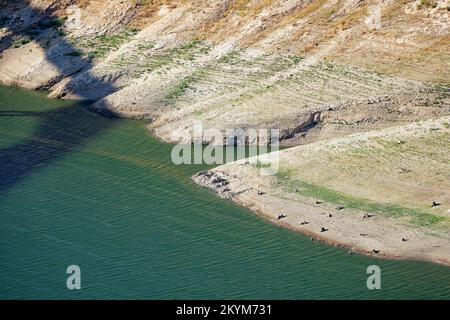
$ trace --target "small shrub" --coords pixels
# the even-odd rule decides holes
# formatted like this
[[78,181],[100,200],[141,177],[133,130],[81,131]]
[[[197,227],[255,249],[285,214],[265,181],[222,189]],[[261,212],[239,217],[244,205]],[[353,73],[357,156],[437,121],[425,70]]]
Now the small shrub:
[[61,27],[65,24],[66,18],[54,18],[50,19],[47,19],[39,21],[37,25],[38,25],[39,28],[44,29],[53,28],[57,28]]
[[297,64],[303,60],[303,57],[296,55],[292,55],[288,58],[290,58],[294,64]]
[[235,51],[233,51],[220,57],[218,60],[219,63],[225,63],[225,64],[237,62],[235,61],[238,56],[238,53]]
[[202,79],[206,76],[204,71],[197,71],[197,72],[191,75],[186,77],[176,85],[173,89],[166,97],[167,100],[174,100],[185,94],[187,90],[192,89],[192,85],[201,79]]
[[50,45],[51,41],[48,39],[46,40],[45,41],[41,43],[41,47],[44,49],[46,49],[50,47]]
[[435,1],[431,0],[421,0],[419,4],[418,5],[418,9],[429,8],[435,8],[437,7],[437,3]]
[[27,44],[32,41],[32,38],[30,36],[26,35],[24,36],[18,36],[13,40],[12,47],[14,48],[18,48],[22,46]]
[[198,45],[201,44],[201,41],[197,39],[192,40],[190,43],[189,43],[185,45],[180,47],[180,50],[185,50],[192,49]]
[[65,56],[76,57],[78,57],[82,55],[83,54],[79,51],[75,50],[71,52],[65,54]]

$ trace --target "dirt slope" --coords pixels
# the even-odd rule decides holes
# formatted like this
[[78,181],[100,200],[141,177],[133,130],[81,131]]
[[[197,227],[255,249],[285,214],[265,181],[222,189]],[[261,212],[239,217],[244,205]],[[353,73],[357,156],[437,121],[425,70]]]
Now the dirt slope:
[[275,223],[304,233],[333,244],[347,247],[354,251],[372,255],[403,259],[426,260],[450,265],[450,164],[449,160],[450,128],[450,116],[437,119],[334,139],[291,148],[279,152],[279,172],[273,176],[260,175],[261,163],[268,162],[265,157],[245,159],[218,167],[210,171],[200,173],[193,178],[197,183],[213,190],[226,199],[230,199],[256,212]]
[[[449,75],[449,1],[360,1],[257,0],[173,1],[75,1],[30,0],[13,2],[2,1],[1,19],[3,27],[1,36],[0,82],[32,88],[50,88],[52,97],[78,98],[96,100],[95,109],[126,117],[146,117],[154,121],[150,128],[163,139],[170,141],[172,132],[178,127],[190,127],[195,121],[202,120],[205,126],[223,130],[232,127],[274,127],[282,129],[284,138],[292,137],[308,122],[312,115],[347,101],[362,101],[361,110],[368,100],[390,97],[392,106],[400,110],[395,97],[408,95],[420,101],[429,93],[440,95],[447,90]],[[380,116],[380,123],[366,129],[381,127],[393,121]],[[347,126],[347,132],[358,131],[361,127]],[[409,120],[418,120],[427,116],[422,114]],[[296,144],[309,142],[297,139]]]

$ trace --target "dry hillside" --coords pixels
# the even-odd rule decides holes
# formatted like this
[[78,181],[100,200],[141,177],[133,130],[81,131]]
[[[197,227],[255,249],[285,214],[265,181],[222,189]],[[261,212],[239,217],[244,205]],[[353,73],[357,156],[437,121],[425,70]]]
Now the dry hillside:
[[[450,265],[450,156],[450,116],[402,126],[352,135],[342,138],[328,140],[279,151],[279,171],[274,176],[264,176],[259,173],[262,167],[270,162],[264,157],[246,159],[221,166],[209,171],[200,173],[194,177],[194,181],[217,192],[223,198],[230,199],[256,212],[275,223],[301,232],[333,244],[346,247],[353,251],[385,257],[431,261]],[[276,155],[272,154],[273,161]]]
[[[153,121],[150,127],[160,138],[170,141],[172,130],[181,127],[189,127],[195,120],[202,120],[205,126],[221,129],[237,127],[275,127],[281,129],[285,139],[293,139],[295,144],[339,134],[389,126],[396,122],[420,120],[427,116],[422,111],[402,113],[398,103],[408,98],[415,105],[425,104],[438,106],[432,113],[448,113],[447,92],[449,73],[449,1],[410,1],[316,0],[257,0],[171,1],[32,0],[28,1],[1,1],[1,36],[0,82],[27,87],[50,89],[52,97],[79,98],[97,100],[94,109],[127,117],[147,117]],[[353,125],[351,121],[333,127],[323,123],[326,133],[320,133],[321,125],[305,139],[305,128],[311,128],[311,117],[328,110],[341,110],[343,105],[352,106],[365,126]],[[375,100],[383,101],[381,109],[364,107]],[[398,116],[392,119],[386,110],[395,109]],[[341,118],[341,113],[335,113],[334,118]]]

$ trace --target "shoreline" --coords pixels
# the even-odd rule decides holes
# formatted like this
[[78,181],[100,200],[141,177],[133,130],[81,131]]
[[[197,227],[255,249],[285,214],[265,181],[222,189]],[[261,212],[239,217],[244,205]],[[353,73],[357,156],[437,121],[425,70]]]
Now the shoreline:
[[[226,200],[231,201],[273,224],[310,237],[312,241],[319,241],[331,246],[349,250],[348,254],[358,254],[381,259],[406,261],[429,262],[450,267],[450,258],[445,253],[446,241],[434,236],[430,236],[421,230],[396,222],[384,217],[371,218],[372,221],[377,220],[376,224],[365,225],[360,227],[357,215],[364,214],[355,210],[345,209],[347,217],[350,210],[350,216],[342,223],[332,224],[327,232],[320,232],[319,226],[328,224],[324,223],[324,216],[329,214],[336,215],[341,214],[330,204],[323,203],[319,206],[311,203],[312,199],[302,201],[281,197],[266,184],[262,189],[264,193],[259,196],[257,189],[262,186],[250,183],[245,175],[239,176],[236,168],[245,166],[242,160],[231,164],[231,169],[226,165],[198,173],[191,178],[196,184],[214,191],[220,197]],[[412,238],[408,243],[408,248],[402,249],[399,243],[392,244],[393,236],[397,233],[406,234]],[[358,234],[366,231],[367,235],[358,239],[349,233]],[[277,217],[281,212],[287,216],[281,220]],[[309,222],[305,225],[301,225],[304,220]],[[375,233],[381,229],[384,233]],[[376,254],[373,250],[380,251]]]
[[[261,185],[257,186],[246,181],[246,175],[244,174],[240,177],[236,175],[232,175],[223,168],[231,166],[234,168],[244,168],[244,162],[248,159],[242,159],[236,162],[217,167],[208,171],[201,172],[193,176],[192,179],[196,184],[214,191],[222,198],[233,201],[236,204],[248,210],[267,221],[278,226],[289,229],[295,232],[299,232],[306,236],[310,237],[315,241],[319,241],[331,246],[342,248],[349,250],[349,254],[358,254],[377,258],[393,260],[403,260],[423,262],[430,262],[446,266],[450,266],[450,257],[439,258],[439,255],[434,256],[428,252],[423,247],[421,252],[414,253],[395,250],[391,253],[382,249],[379,253],[375,253],[370,250],[379,250],[379,247],[371,249],[363,245],[358,241],[348,242],[338,238],[328,236],[329,233],[322,234],[316,230],[300,225],[298,219],[295,222],[290,219],[293,214],[298,215],[297,213],[291,211],[282,213],[287,213],[288,219],[277,220],[277,215],[285,209],[277,210],[272,208],[281,202],[284,204],[286,200],[277,196],[265,182],[264,195],[258,195],[256,191]],[[320,214],[324,211],[336,213],[332,206],[324,204],[322,207],[314,207],[307,201],[303,202],[290,199],[294,204],[295,207],[308,207],[309,211],[312,207],[312,214],[306,214],[299,217],[303,218],[307,218],[310,223],[318,226],[322,220],[314,218],[314,214]],[[171,143],[161,138],[148,123],[143,125],[147,132],[155,139],[160,142],[170,145]],[[119,115],[113,113],[107,114],[89,106],[87,110],[103,117],[122,119]],[[214,179],[220,179],[219,183],[214,183]],[[405,227],[407,233],[414,232]],[[142,119],[130,119],[135,120],[142,121]],[[241,170],[233,171],[235,174]],[[395,226],[396,227],[404,227],[400,225]],[[390,220],[391,224],[396,223]],[[314,199],[309,199],[311,203]]]

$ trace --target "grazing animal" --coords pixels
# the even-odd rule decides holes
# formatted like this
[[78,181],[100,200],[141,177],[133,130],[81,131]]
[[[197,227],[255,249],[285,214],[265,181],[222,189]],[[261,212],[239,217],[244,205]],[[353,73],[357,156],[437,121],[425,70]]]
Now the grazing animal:
[[306,225],[310,223],[307,221],[303,221],[302,220],[301,225]]
[[345,208],[343,206],[339,206],[335,208],[338,210],[341,210]]
[[257,193],[260,197],[262,195],[265,193],[260,190],[258,190]]
[[376,215],[372,215],[367,213],[365,214],[364,214],[363,218],[370,218]]
[[440,206],[441,204],[440,203],[436,203],[434,200],[432,203],[432,207]]
[[278,215],[278,220],[280,220],[284,218],[286,218],[286,216],[282,214]]
[[321,232],[325,232],[329,230],[329,229],[322,227],[321,230]]
[[323,202],[318,200],[314,202],[316,203],[314,204],[322,204]]
[[377,250],[373,249],[373,253],[377,254],[380,253],[380,250]]
[[405,242],[409,240],[410,239],[407,239],[403,237],[402,238],[402,242]]

